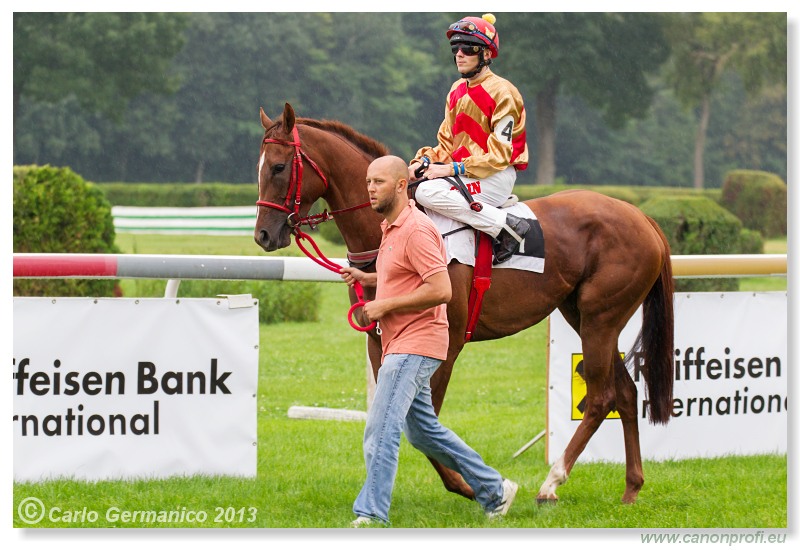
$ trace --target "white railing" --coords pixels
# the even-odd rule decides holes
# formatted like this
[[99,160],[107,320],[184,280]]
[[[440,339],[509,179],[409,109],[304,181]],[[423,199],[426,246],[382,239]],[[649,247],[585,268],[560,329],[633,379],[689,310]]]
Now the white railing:
[[227,235],[252,235],[256,220],[257,206],[217,207],[148,207],[112,206],[113,221],[116,233],[180,234]]
[[[14,253],[13,258],[14,278],[75,278],[116,279],[134,278],[153,279],[226,279],[289,280],[334,282],[342,280],[335,274],[305,257],[253,256],[156,255],[142,254],[69,254],[47,253]],[[787,254],[761,254],[757,255],[672,255],[673,273],[676,278],[787,276]],[[347,260],[333,258],[334,262],[345,265]]]

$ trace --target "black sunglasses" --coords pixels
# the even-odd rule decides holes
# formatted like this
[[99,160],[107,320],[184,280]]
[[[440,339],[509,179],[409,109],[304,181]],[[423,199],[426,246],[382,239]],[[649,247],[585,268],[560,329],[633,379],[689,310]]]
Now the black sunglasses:
[[454,56],[457,54],[459,50],[463,53],[468,56],[474,56],[479,54],[483,49],[482,47],[472,44],[460,43],[462,44],[451,44],[451,50]]

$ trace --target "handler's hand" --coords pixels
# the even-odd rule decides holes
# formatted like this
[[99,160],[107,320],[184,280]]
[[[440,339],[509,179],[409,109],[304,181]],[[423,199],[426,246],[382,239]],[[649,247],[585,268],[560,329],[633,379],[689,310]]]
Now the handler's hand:
[[345,282],[351,287],[357,282],[362,282],[366,274],[360,270],[356,268],[349,267],[345,267],[340,270],[340,275]]
[[345,267],[340,269],[340,275],[345,282],[351,287],[353,287],[357,281],[364,287],[375,287],[377,284],[377,275],[374,273],[367,273],[352,267]]
[[377,300],[368,302],[364,305],[362,310],[367,322],[371,323],[372,322],[381,320],[388,311],[386,307],[385,300]]

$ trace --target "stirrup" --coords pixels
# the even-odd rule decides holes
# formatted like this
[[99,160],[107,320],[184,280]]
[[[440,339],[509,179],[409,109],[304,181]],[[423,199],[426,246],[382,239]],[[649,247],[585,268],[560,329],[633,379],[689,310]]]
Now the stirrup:
[[518,243],[522,244],[524,238],[517,234],[515,230],[514,230],[507,224],[503,224],[503,229],[509,233]]

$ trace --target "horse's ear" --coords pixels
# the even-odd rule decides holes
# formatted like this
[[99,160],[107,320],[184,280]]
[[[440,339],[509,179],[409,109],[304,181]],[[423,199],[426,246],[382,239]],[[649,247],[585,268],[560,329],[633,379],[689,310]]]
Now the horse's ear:
[[283,114],[283,128],[286,133],[291,133],[295,125],[295,113],[292,107],[289,103],[285,103],[285,108]]
[[266,114],[263,109],[263,108],[260,107],[260,113],[261,123],[263,127],[265,130],[269,128],[273,125],[273,123]]

